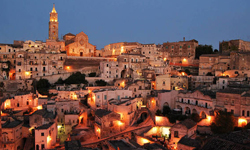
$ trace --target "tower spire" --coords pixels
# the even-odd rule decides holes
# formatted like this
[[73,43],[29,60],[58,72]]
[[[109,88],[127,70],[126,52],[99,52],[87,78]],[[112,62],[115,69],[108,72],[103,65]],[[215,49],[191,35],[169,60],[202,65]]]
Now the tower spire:
[[52,40],[58,40],[58,15],[55,8],[55,4],[53,4],[53,6],[52,10],[50,14],[49,29],[49,39]]
[[55,4],[53,2],[53,8],[51,12],[52,13],[57,13],[55,8]]

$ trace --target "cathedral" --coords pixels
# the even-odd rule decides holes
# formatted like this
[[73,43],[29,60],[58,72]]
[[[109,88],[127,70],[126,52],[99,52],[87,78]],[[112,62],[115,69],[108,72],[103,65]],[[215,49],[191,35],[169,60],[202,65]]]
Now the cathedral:
[[64,51],[65,52],[66,50],[67,56],[73,56],[90,57],[94,57],[95,55],[96,50],[96,46],[93,45],[88,42],[88,36],[83,32],[81,32],[75,35],[71,33],[69,33],[63,36],[63,40],[59,40],[58,35],[58,29],[59,25],[58,18],[58,14],[55,8],[55,4],[53,4],[53,7],[51,13],[50,11],[49,30],[49,37],[46,41],[47,48],[52,49],[58,50],[62,52]]

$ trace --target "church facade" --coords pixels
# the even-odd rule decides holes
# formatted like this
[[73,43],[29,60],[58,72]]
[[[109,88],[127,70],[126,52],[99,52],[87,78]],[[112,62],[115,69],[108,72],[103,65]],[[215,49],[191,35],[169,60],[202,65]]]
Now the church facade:
[[93,45],[88,42],[88,36],[83,32],[81,32],[76,35],[69,33],[65,35],[64,36],[63,38],[65,42],[65,49],[67,53],[68,56],[77,56],[90,57],[94,57],[95,55],[96,50],[96,46]]
[[63,52],[61,51],[66,51],[68,57],[69,56],[75,56],[90,57],[94,57],[95,55],[96,50],[96,46],[93,45],[88,42],[88,36],[83,32],[81,32],[75,35],[70,33],[67,34],[63,36],[63,40],[59,40],[58,35],[58,24],[59,26],[58,17],[58,13],[56,12],[55,5],[53,5],[53,8],[50,14],[49,29],[49,37],[46,41],[46,45],[48,49],[53,49]]

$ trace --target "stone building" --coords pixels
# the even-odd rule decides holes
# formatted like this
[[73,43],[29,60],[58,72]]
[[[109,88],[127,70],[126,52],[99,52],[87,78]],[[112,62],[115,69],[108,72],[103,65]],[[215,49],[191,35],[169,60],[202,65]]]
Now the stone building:
[[204,76],[210,73],[213,75],[214,75],[216,71],[218,71],[222,72],[228,70],[230,70],[230,56],[227,54],[204,54],[200,56],[199,63],[199,76]]
[[56,123],[47,123],[49,124],[45,124],[36,128],[35,129],[35,150],[49,149],[53,147],[51,146],[55,146],[57,137],[57,127]]
[[102,51],[103,57],[112,56],[118,56],[122,54],[123,53],[129,53],[137,51],[137,54],[141,53],[136,49],[142,46],[141,45],[141,44],[137,42],[119,42],[117,43],[112,43],[103,47],[105,48]]
[[216,93],[216,101],[215,108],[229,112],[233,113],[235,116],[240,117],[245,117],[248,121],[246,122],[249,122],[250,113],[249,109],[250,111],[249,103],[250,105],[250,96],[248,92],[248,89],[247,91],[243,89],[232,89],[226,88],[228,89],[220,90]]
[[169,64],[174,65],[182,65],[186,66],[194,64],[195,52],[195,50],[198,45],[198,41],[194,40],[187,41],[186,42],[184,37],[183,41],[175,42],[171,42],[163,43],[163,47],[162,52],[163,50],[163,56],[168,55],[168,59],[167,57],[165,57],[169,63]]
[[69,33],[63,36],[63,38],[65,41],[65,50],[67,51],[67,55],[70,56],[80,56],[89,57],[93,57],[95,56],[96,46],[93,45],[89,43],[89,41],[88,36],[83,32],[81,32],[76,35]]
[[127,89],[102,89],[100,90],[95,90],[90,93],[88,99],[88,104],[92,107],[90,108],[95,109],[101,108],[103,109],[108,107],[108,100],[113,99],[117,99],[119,100],[123,98],[131,98],[132,96],[132,91],[131,91]]
[[190,114],[195,113],[199,114],[201,118],[205,118],[209,115],[211,115],[210,112],[214,110],[215,106],[216,97],[215,92],[209,91],[205,91],[195,90],[197,91],[189,92],[185,92],[179,91],[181,92],[177,95],[177,99],[175,103],[177,109],[180,109],[182,112],[182,114]]
[[121,128],[122,129],[124,129],[124,127],[131,125],[132,120],[134,119],[135,113],[138,110],[140,110],[143,103],[143,99],[141,98],[122,98],[124,99],[116,100],[118,99],[113,99],[109,100],[108,105],[108,110],[111,111],[115,112],[119,114],[120,114]]
[[196,133],[197,125],[194,121],[190,119],[185,119],[187,120],[182,121],[178,123],[177,123],[171,127],[170,131],[171,135],[170,145],[174,146],[172,147],[177,147],[178,142],[180,141],[182,137],[187,136],[187,138],[189,138],[195,134]]
[[149,81],[145,80],[136,80],[133,82],[129,82],[128,81],[127,86],[130,91],[132,91],[132,97],[142,97],[144,98],[148,96],[149,94],[150,96],[151,88],[151,83]]
[[64,62],[66,58],[66,54],[62,53],[48,53],[44,51],[40,51],[39,53],[29,53],[24,51],[20,51],[16,53],[16,69],[15,73],[16,79],[20,80],[23,79],[33,78],[41,76],[45,76],[63,73],[64,71]]
[[22,150],[24,145],[24,143],[22,133],[22,128],[23,122],[18,120],[14,120],[14,121],[9,120],[2,124],[2,128],[1,129],[2,135],[3,149],[13,150]]
[[120,114],[110,111],[103,109],[97,109],[95,112],[95,122],[94,127],[95,129],[95,133],[98,138],[101,138],[109,136],[115,133],[121,132],[120,131],[120,122],[121,124],[120,117],[121,119]]
[[219,49],[220,53],[224,53],[237,52],[249,52],[250,50],[250,42],[248,41],[244,41],[240,39],[235,39],[237,40],[224,41],[220,42],[219,45]]
[[102,61],[104,62],[100,62],[100,67],[99,65],[101,75],[100,76],[104,78],[121,78],[121,71],[123,70],[121,67],[120,68],[118,63],[120,62],[114,61]]
[[215,85],[214,80],[215,77],[214,76],[193,76],[189,77],[189,83],[188,81],[189,87],[188,89],[191,90],[193,90],[197,88],[198,87],[203,87],[201,86],[209,87],[213,85],[214,83]]
[[37,99],[35,98],[33,93],[16,93],[14,97],[12,98],[6,98],[2,100],[2,105],[1,107],[4,111],[5,109],[22,110],[26,110],[30,107],[37,107]]
[[124,78],[126,77],[137,78],[142,75],[142,69],[144,69],[148,67],[147,61],[145,56],[140,54],[131,54],[123,53],[123,54],[117,57],[118,65],[119,67],[123,69],[121,73],[121,77]]
[[172,76],[169,74],[165,74],[167,75],[163,75],[157,76],[155,82],[156,80],[156,90],[174,90],[187,89],[188,87],[188,80],[187,76]]

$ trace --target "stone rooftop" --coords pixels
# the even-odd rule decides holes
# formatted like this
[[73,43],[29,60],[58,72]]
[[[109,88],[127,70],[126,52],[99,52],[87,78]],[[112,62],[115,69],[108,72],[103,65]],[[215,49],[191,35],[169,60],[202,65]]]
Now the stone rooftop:
[[16,127],[22,123],[22,121],[16,120],[11,122],[10,121],[6,121],[2,126],[2,128],[12,128]]

